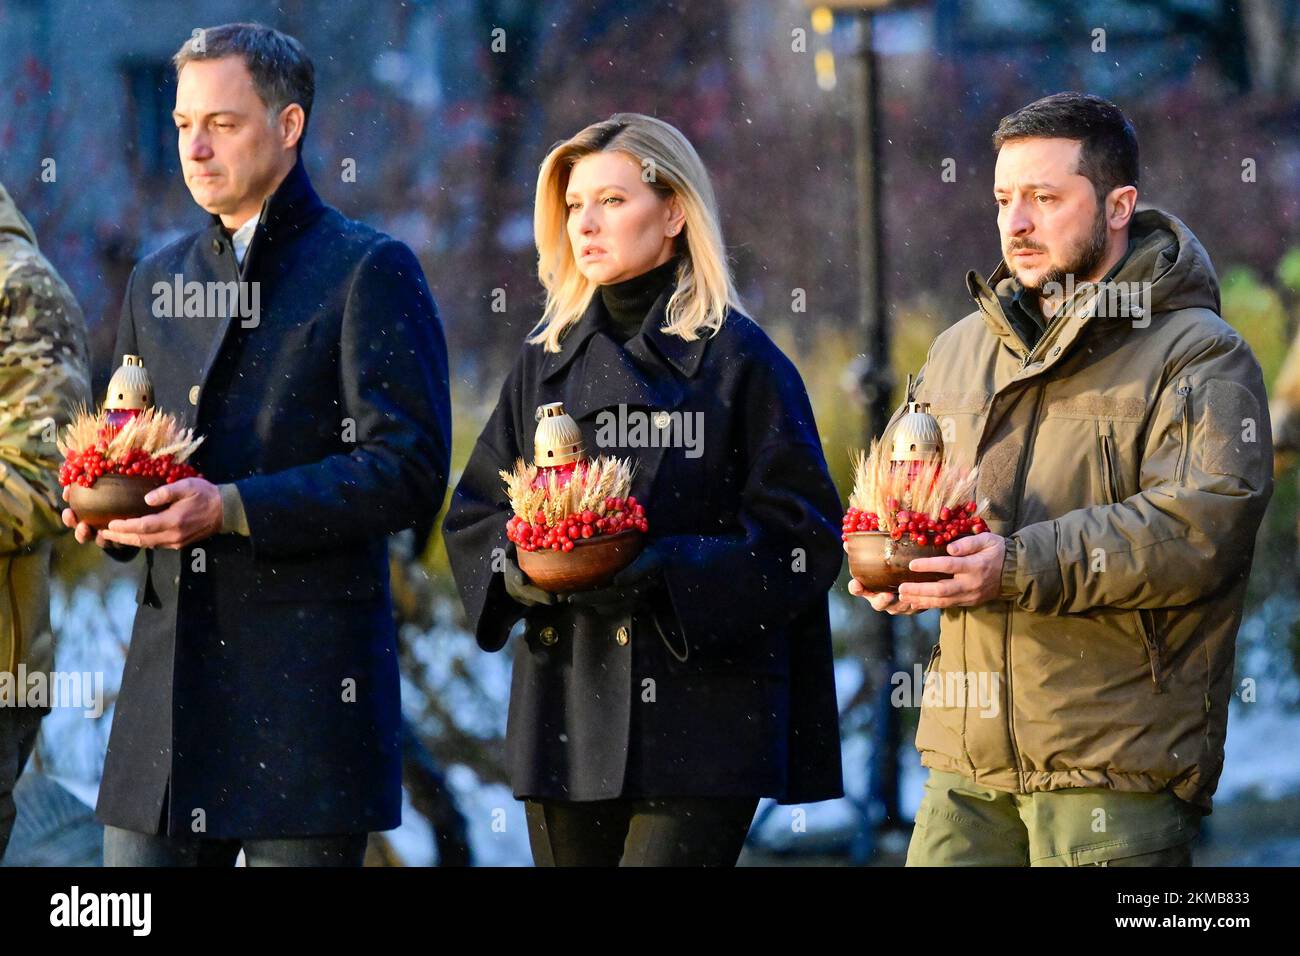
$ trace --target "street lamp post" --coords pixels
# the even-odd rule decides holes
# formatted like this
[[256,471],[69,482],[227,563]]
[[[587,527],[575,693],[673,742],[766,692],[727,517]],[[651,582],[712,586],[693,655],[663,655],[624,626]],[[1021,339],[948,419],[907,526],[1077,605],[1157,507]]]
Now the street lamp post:
[[[893,372],[891,362],[891,330],[885,314],[883,288],[883,219],[881,203],[881,155],[879,129],[878,67],[874,44],[875,14],[915,4],[916,0],[809,0],[808,7],[818,8],[813,17],[827,17],[827,11],[843,11],[857,17],[859,43],[856,51],[858,108],[854,111],[855,177],[858,196],[857,210],[859,313],[864,358],[859,367],[859,387],[867,405],[866,442],[881,437],[892,414]],[[864,819],[853,844],[852,855],[858,863],[874,857],[882,831],[905,829],[899,806],[899,756],[901,729],[898,710],[891,705],[891,676],[897,669],[894,618],[886,613],[868,616],[867,643],[875,651],[873,673],[876,688],[872,724],[874,736]]]

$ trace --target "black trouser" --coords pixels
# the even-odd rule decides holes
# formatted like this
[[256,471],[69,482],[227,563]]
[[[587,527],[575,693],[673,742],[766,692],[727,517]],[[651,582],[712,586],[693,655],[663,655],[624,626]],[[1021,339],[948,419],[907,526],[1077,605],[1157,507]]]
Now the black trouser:
[[16,808],[13,797],[13,790],[34,747],[38,736],[41,720],[49,708],[34,708],[0,707],[0,861],[4,857],[16,817]]
[[[242,849],[247,867],[361,867],[363,863],[368,842],[368,832],[280,838],[212,838],[197,834],[168,835],[164,832],[149,834],[107,825],[104,830],[103,851],[104,867],[229,867],[234,865]],[[169,785],[163,799],[159,830],[165,832],[170,791]]]
[[194,836],[171,837],[163,834],[146,834],[106,825],[104,835],[104,866],[109,867],[229,867],[234,865],[242,848],[248,867],[359,867],[363,863],[368,837],[367,833],[270,839],[217,839]]
[[660,798],[624,798],[585,802],[550,800],[525,800],[525,809],[535,866],[735,866],[759,801],[757,797],[664,797]]

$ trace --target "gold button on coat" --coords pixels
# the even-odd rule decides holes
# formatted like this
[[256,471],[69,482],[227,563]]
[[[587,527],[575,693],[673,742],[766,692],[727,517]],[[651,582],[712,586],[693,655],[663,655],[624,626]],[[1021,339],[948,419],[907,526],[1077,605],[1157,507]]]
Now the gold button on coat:
[[619,628],[615,636],[616,642],[621,646],[627,645],[629,641],[630,637],[628,629],[624,626]]
[[188,396],[190,404],[197,406],[199,400],[200,388],[198,385],[193,385],[189,391]]
[[558,636],[555,627],[547,626],[541,630],[539,636],[541,643],[545,646],[551,646],[555,644],[558,639]]

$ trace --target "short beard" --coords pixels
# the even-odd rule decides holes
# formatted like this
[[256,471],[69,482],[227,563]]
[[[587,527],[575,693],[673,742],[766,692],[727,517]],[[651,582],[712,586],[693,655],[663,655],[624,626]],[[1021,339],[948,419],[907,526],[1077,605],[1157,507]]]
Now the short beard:
[[1043,288],[1065,289],[1067,276],[1073,275],[1075,284],[1083,282],[1085,277],[1092,274],[1104,259],[1107,251],[1108,230],[1103,206],[1099,208],[1090,232],[1070,253],[1065,264],[1051,267],[1032,287],[1020,280],[1025,289],[1036,297],[1040,295]]

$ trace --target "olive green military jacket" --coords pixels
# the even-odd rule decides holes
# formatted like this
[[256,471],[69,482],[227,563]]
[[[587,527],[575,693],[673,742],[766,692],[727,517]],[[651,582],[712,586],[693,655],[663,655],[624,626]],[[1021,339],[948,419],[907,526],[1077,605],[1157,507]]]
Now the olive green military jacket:
[[1082,786],[1151,793],[1166,789],[1207,811],[1222,769],[1236,639],[1258,527],[1272,492],[1271,436],[1264,383],[1252,350],[1221,317],[1217,279],[1205,250],[1182,221],[1154,209],[1133,216],[1130,252],[1108,289],[1090,283],[1076,289],[1035,347],[1028,348],[1003,313],[1013,287],[1004,262],[987,283],[971,272],[966,282],[978,308],[933,341],[916,394],[929,403],[955,453],[979,464],[979,496],[989,498],[989,529],[1008,538],[1000,599],[977,607],[943,609],[939,644],[933,649],[916,742],[925,766],[964,774],[991,788],[1021,793]]

